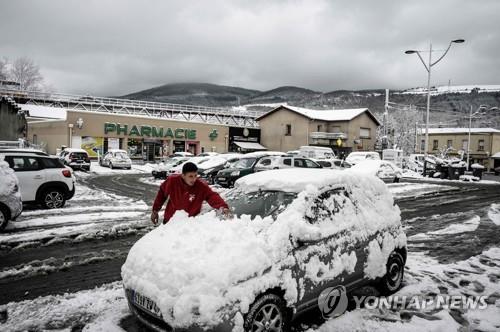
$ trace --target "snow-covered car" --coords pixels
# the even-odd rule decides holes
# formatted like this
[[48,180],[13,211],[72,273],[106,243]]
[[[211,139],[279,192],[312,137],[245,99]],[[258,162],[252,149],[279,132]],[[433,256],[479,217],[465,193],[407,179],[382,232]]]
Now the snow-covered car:
[[196,156],[203,157],[212,157],[217,156],[220,154],[216,152],[203,152]]
[[376,152],[351,152],[347,157],[345,160],[347,162],[351,165],[353,165],[361,161],[366,160],[380,160],[380,155]]
[[194,155],[190,152],[176,152],[170,157],[193,157]]
[[189,160],[189,158],[183,157],[172,157],[174,158],[169,158],[155,166],[152,171],[152,175],[154,178],[161,179],[166,179],[168,174],[168,171],[172,168],[181,164]]
[[274,156],[283,156],[286,154],[282,152],[270,151],[265,151],[263,152],[255,152],[246,154],[231,167],[226,168],[219,171],[215,179],[216,184],[227,188],[232,187],[237,180],[242,177],[255,172],[255,166],[259,160],[265,157]]
[[268,170],[277,169],[281,169],[298,167],[299,168],[323,168],[320,164],[308,158],[301,157],[297,156],[269,156],[260,159],[256,164],[254,168],[256,172],[264,171]]
[[110,149],[100,160],[100,165],[103,166],[108,167],[111,169],[116,168],[120,168],[131,169],[132,163],[127,151],[118,149]]
[[198,173],[201,178],[211,184],[215,184],[215,179],[219,171],[225,168],[230,166],[231,164],[237,162],[241,158],[242,154],[221,154],[211,158],[205,162],[199,165]]
[[90,164],[90,159],[88,154],[86,150],[74,148],[66,148],[59,154],[59,158],[63,163],[64,165],[68,166],[74,170],[85,170],[89,172],[91,163]]
[[250,174],[238,180],[234,189],[227,193],[226,199],[235,216],[232,220],[221,221],[213,211],[192,218],[180,210],[167,224],[161,225],[141,238],[131,249],[121,271],[124,288],[131,312],[141,321],[156,330],[173,330],[188,328],[198,331],[204,329],[216,331],[289,331],[291,320],[302,314],[318,307],[330,287],[336,287],[345,294],[368,285],[376,285],[384,295],[399,290],[403,279],[406,256],[406,237],[401,224],[400,212],[385,184],[377,178],[365,176],[349,171],[299,169],[295,168]]
[[67,167],[56,157],[39,155],[28,150],[24,153],[14,152],[2,152],[0,149],[0,155],[3,155],[10,168],[13,169],[19,181],[19,187],[23,203],[37,203],[48,209],[57,208],[62,208],[67,200],[71,199],[74,195],[75,191],[75,178],[71,168]]
[[193,157],[173,167],[168,170],[167,177],[171,175],[180,174],[182,173],[182,169],[185,163],[187,162],[191,162],[200,167],[201,164],[211,159],[210,157],[200,157],[196,156],[198,157]]
[[353,172],[376,176],[386,183],[392,183],[399,182],[402,176],[402,170],[391,162],[383,160],[364,160],[354,165],[351,169]]
[[22,213],[22,202],[18,184],[18,180],[14,173],[14,171],[10,168],[8,163],[4,161],[4,156],[0,154],[0,232],[4,229],[10,220],[14,220]]

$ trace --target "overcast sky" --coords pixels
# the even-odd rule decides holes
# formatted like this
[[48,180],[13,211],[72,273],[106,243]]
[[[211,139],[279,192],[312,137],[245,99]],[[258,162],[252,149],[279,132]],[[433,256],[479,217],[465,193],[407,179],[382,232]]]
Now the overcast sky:
[[426,71],[416,55],[404,55],[406,49],[428,49],[430,41],[437,49],[445,49],[451,39],[464,38],[466,43],[454,46],[443,61],[433,67],[432,85],[456,84],[500,84],[500,30],[499,25],[500,1],[492,0],[473,1],[449,0],[414,1],[313,1],[216,1],[118,1],[86,0],[78,1],[58,0],[44,1],[0,0],[0,57],[14,58],[26,55],[35,60],[46,80],[57,92],[103,95],[120,95],[168,83],[187,82],[204,82],[264,90],[286,85],[294,85],[325,92],[339,89],[404,88],[426,85]]

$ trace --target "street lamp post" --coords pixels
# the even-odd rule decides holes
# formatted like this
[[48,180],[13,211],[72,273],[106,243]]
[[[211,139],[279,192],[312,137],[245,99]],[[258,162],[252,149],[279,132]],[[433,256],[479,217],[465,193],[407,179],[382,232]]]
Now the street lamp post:
[[426,169],[428,152],[428,142],[429,138],[428,134],[429,124],[430,102],[430,90],[431,72],[431,68],[444,58],[450,49],[453,43],[462,43],[466,40],[462,39],[458,39],[450,41],[448,47],[441,56],[434,62],[432,62],[432,54],[433,50],[432,47],[432,43],[430,44],[429,49],[429,54],[428,63],[426,64],[420,53],[424,51],[413,50],[409,50],[405,51],[405,54],[417,54],[425,68],[428,73],[427,82],[427,94],[426,117],[426,126],[425,139],[424,160],[423,175],[426,176]]

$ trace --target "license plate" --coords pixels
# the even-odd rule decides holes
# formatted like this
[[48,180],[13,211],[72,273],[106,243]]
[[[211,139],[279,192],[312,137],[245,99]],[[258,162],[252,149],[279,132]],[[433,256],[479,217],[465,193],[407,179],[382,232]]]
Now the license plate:
[[83,163],[83,160],[77,160],[77,163]]
[[161,317],[161,313],[159,308],[154,301],[153,301],[147,297],[139,293],[134,291],[132,294],[132,297],[133,303],[144,309],[149,312],[158,317]]
[[227,179],[223,177],[219,177],[218,180],[220,181],[224,181]]

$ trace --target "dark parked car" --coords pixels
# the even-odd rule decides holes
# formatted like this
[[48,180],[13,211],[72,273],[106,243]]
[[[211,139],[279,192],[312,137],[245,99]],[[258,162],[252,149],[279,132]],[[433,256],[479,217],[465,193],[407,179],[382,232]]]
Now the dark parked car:
[[[295,168],[262,172],[246,176],[237,181],[235,188],[227,193],[226,198],[236,217],[229,222],[221,222],[212,212],[191,218],[178,214],[165,225],[149,232],[132,247],[122,268],[122,279],[131,312],[142,322],[157,331],[191,330],[230,331],[289,331],[291,322],[304,313],[319,315],[324,303],[340,305],[335,294],[344,295],[343,305],[347,306],[347,294],[368,285],[375,285],[384,295],[396,292],[402,284],[406,259],[406,236],[401,224],[400,210],[396,207],[386,185],[376,177],[360,175],[349,170],[339,171],[328,169],[304,169]],[[338,315],[345,310],[340,306]]]
[[233,187],[235,182],[240,178],[247,175],[256,172],[255,167],[259,160],[262,158],[270,156],[277,156],[286,155],[285,153],[277,152],[255,152],[253,153],[245,154],[239,161],[235,163],[233,167],[228,168],[220,170],[217,174],[215,179],[215,183],[228,188]]

